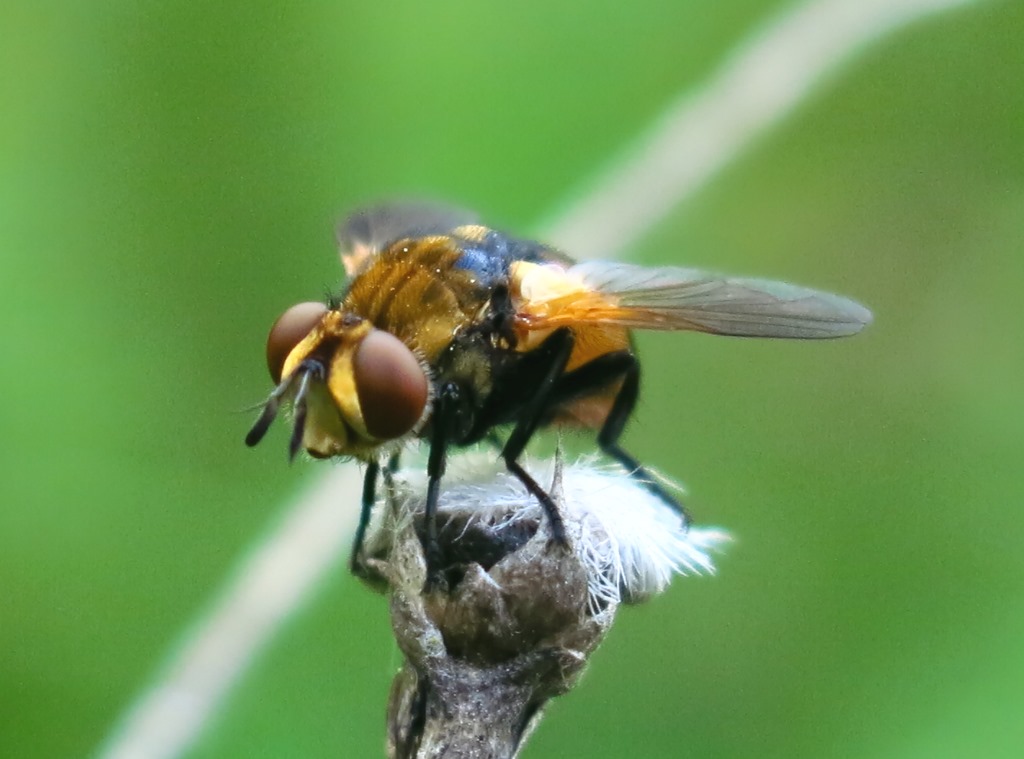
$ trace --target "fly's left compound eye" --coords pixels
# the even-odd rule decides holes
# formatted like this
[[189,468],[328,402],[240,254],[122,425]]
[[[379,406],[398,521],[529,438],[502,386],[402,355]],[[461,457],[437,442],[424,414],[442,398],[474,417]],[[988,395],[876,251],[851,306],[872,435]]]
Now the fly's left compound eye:
[[428,397],[428,381],[423,369],[411,350],[396,336],[381,330],[372,330],[362,341],[353,358],[354,380],[364,421],[368,432],[379,440],[391,440],[400,437],[411,430],[422,416]]
[[303,302],[295,305],[286,310],[275,322],[268,335],[266,347],[266,355],[268,368],[275,384],[280,382],[283,366],[288,356],[295,347],[321,320],[328,310],[324,303],[312,302]]

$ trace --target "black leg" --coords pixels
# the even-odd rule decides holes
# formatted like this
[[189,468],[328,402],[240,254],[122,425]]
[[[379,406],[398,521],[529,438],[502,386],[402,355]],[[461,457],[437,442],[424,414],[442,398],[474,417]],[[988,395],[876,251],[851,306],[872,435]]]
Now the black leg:
[[639,392],[640,372],[638,363],[634,355],[625,351],[603,355],[563,376],[555,392],[557,402],[566,402],[577,396],[582,396],[599,387],[621,380],[621,386],[613,401],[611,409],[597,437],[597,441],[602,451],[622,465],[629,474],[681,515],[685,527],[691,523],[689,515],[683,506],[634,458],[618,445],[618,441],[635,407]]
[[360,516],[350,559],[350,568],[353,574],[361,577],[363,573],[360,559],[366,532],[369,523],[376,497],[376,485],[380,469],[379,465],[375,460],[368,463],[363,486]]
[[400,462],[400,452],[395,452],[389,456],[386,465],[381,467],[380,472],[382,478],[386,489],[386,497],[389,504],[394,504],[395,500],[395,493],[394,474],[398,471]]
[[552,392],[562,374],[573,349],[574,339],[572,332],[567,328],[561,328],[552,333],[534,352],[534,356],[548,365],[530,401],[523,410],[516,425],[505,444],[501,454],[509,471],[515,475],[541,504],[551,524],[552,540],[565,547],[568,543],[564,523],[557,505],[551,497],[523,468],[517,460],[549,410]]
[[450,427],[453,422],[453,416],[458,413],[458,403],[460,399],[460,390],[453,382],[442,387],[435,402],[428,460],[428,484],[424,516],[424,533],[422,539],[426,568],[426,579],[424,592],[430,592],[440,588],[443,583],[441,549],[438,541],[437,512],[440,481],[446,469],[446,457]]

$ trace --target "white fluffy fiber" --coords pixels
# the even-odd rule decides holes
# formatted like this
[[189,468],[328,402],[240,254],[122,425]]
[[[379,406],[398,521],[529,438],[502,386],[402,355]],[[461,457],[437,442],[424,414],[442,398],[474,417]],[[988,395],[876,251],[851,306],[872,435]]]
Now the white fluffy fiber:
[[[728,533],[718,528],[684,527],[679,514],[622,470],[599,465],[589,458],[562,466],[561,483],[553,483],[555,467],[554,461],[523,461],[525,467],[560,503],[572,545],[588,570],[591,600],[596,606],[638,601],[664,590],[674,574],[709,574],[715,572],[711,555],[731,539]],[[497,525],[538,518],[541,508],[518,480],[490,455],[471,452],[452,457],[442,485],[439,509],[464,509],[472,503],[474,516]],[[412,493],[425,493],[426,476],[421,466],[400,471],[398,479]],[[542,529],[547,529],[547,520],[541,517]]]

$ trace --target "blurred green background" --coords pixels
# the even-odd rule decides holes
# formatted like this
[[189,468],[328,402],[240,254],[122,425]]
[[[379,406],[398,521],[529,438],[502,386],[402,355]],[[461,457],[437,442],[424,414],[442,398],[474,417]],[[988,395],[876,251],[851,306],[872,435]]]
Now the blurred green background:
[[[0,756],[73,757],[93,753],[253,544],[319,466],[285,464],[283,432],[253,452],[241,443],[252,416],[235,412],[262,399],[268,387],[262,356],[265,331],[281,309],[340,283],[332,226],[347,208],[391,194],[422,194],[472,205],[495,225],[527,233],[582,187],[681,92],[699,85],[725,54],[786,4],[751,0],[710,3],[283,3],[15,3],[0,6],[0,304],[5,329],[0,396]],[[859,339],[827,344],[760,343],[673,335],[642,336],[646,390],[626,443],[640,458],[687,482],[698,521],[728,527],[739,537],[714,579],[684,579],[647,606],[626,610],[576,693],[556,703],[525,752],[528,757],[1016,757],[1024,755],[1024,473],[1024,355],[1020,335],[1024,278],[1024,2],[991,2],[925,21],[873,45],[748,153],[622,257],[787,279],[852,295],[874,308],[877,323]],[[384,703],[397,658],[383,602],[339,571],[262,655],[192,752],[191,757],[376,756],[382,753]]]

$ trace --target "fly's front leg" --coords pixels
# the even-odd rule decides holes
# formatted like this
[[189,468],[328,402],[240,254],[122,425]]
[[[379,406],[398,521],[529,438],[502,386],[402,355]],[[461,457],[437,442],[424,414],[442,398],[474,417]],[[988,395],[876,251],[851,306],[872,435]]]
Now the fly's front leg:
[[389,504],[393,504],[396,502],[395,481],[395,477],[400,465],[400,452],[396,451],[388,457],[386,465],[381,468],[380,473],[385,485],[386,493],[386,499]]
[[365,574],[361,561],[361,556],[367,528],[369,524],[376,498],[376,486],[380,470],[379,462],[371,461],[367,466],[363,486],[360,515],[350,559],[350,570],[354,575],[361,576]]
[[396,452],[390,456],[386,467],[382,469],[378,461],[368,463],[364,479],[361,501],[361,510],[350,559],[350,570],[354,575],[362,577],[366,575],[362,560],[362,553],[364,546],[366,534],[372,515],[372,511],[376,501],[376,485],[382,475],[388,494],[389,503],[393,503],[394,485],[393,475],[397,471],[399,462],[399,454]]
[[543,507],[550,523],[553,541],[563,546],[568,545],[564,522],[557,505],[550,495],[532,478],[518,462],[519,457],[534,434],[550,407],[552,399],[552,392],[563,373],[574,346],[574,336],[568,328],[560,328],[547,337],[535,351],[533,355],[546,363],[546,367],[535,392],[521,414],[517,423],[505,444],[501,454],[508,470],[518,478]]
[[449,443],[450,430],[460,405],[461,391],[456,383],[448,383],[441,387],[435,402],[430,440],[430,449],[428,457],[428,483],[424,515],[424,530],[421,537],[426,567],[426,578],[424,592],[429,592],[439,589],[444,583],[441,548],[438,539],[437,512],[440,482],[445,472],[447,448]]

